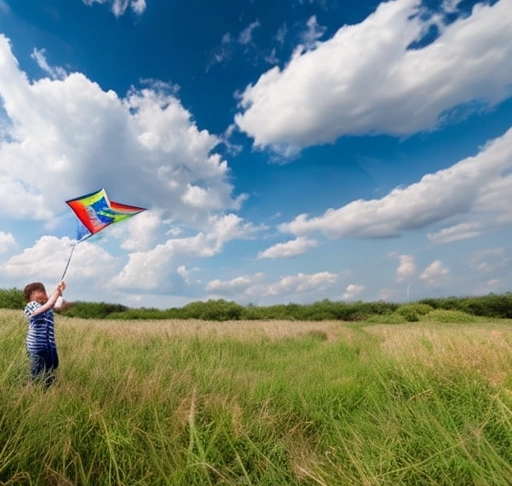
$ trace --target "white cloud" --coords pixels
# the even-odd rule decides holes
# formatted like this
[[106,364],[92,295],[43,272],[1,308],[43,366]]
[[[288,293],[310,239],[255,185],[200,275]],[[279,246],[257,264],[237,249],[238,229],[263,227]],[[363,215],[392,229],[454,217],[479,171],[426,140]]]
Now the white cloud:
[[0,254],[5,253],[16,246],[15,238],[14,237],[11,233],[7,233],[2,231],[0,231]]
[[[249,54],[254,55],[257,60],[262,54],[254,43],[253,38],[254,31],[260,27],[260,22],[257,20],[250,24],[240,32],[238,36],[233,36],[230,32],[226,33],[222,36],[221,43],[215,47],[210,52],[206,67],[207,73],[214,65],[231,61],[236,54],[242,52],[246,60]],[[262,55],[266,62],[274,63],[277,58],[274,51],[269,55]]]
[[299,237],[293,240],[283,243],[279,243],[259,253],[257,258],[269,258],[273,259],[280,258],[287,258],[297,256],[303,254],[309,249],[317,246],[318,243],[314,240],[303,237]]
[[[55,214],[47,208],[43,194],[36,194],[32,191],[27,191],[26,183],[20,180],[15,180],[7,174],[2,176],[3,169],[1,159],[0,162],[0,185],[2,188],[2,205],[0,208],[0,214],[9,215],[14,217],[38,220],[49,220]],[[0,146],[0,154],[3,152]]]
[[311,291],[318,291],[327,288],[336,282],[338,277],[337,275],[330,272],[321,272],[313,274],[308,274],[300,273],[296,275],[283,277],[277,282],[268,286],[264,292],[264,296],[280,296],[306,292]]
[[53,79],[63,79],[67,76],[67,72],[63,68],[59,67],[53,67],[48,64],[45,53],[45,49],[39,50],[35,48],[31,56],[37,63],[40,68]]
[[240,276],[227,281],[223,281],[219,279],[215,279],[208,283],[206,290],[210,292],[218,293],[224,295],[237,295],[245,292],[253,287],[264,278],[264,273],[259,273],[249,276]]
[[146,7],[146,0],[82,0],[85,4],[90,6],[95,3],[101,3],[99,4],[109,3],[111,7],[112,12],[117,18],[123,15],[129,7],[135,14],[141,15],[145,11]]
[[416,267],[414,257],[410,255],[400,255],[398,258],[400,263],[396,271],[396,281],[399,282],[407,281],[416,271]]
[[31,83],[20,70],[6,38],[0,34],[0,93],[9,122],[6,133],[0,140],[0,183],[4,192],[0,214],[20,218],[49,220],[63,209],[63,201],[104,187],[114,200],[151,208],[167,219],[201,229],[212,211],[238,209],[246,196],[233,197],[227,162],[213,151],[220,139],[204,130],[200,130],[175,95],[176,90],[159,83],[140,90],[132,89],[124,99],[112,91],[105,91],[80,73],[71,73],[63,79],[42,79]]
[[266,275],[262,273],[257,273],[253,275],[244,275],[228,280],[215,279],[208,283],[206,290],[217,296],[234,298],[240,302],[281,302],[285,300],[298,302],[310,299],[322,298],[325,294],[338,280],[338,275],[328,272],[321,272],[313,274],[307,274],[301,273],[285,276],[274,282],[265,282]]
[[[247,87],[241,96],[240,107],[242,111],[235,116],[237,126],[254,139],[254,145],[259,148],[269,147],[287,156],[307,146],[332,142],[342,135],[356,135],[382,133],[401,136],[436,128],[449,114],[449,110],[471,103],[474,107],[493,106],[510,96],[512,73],[508,61],[512,56],[512,0],[501,0],[493,5],[476,5],[470,17],[459,19],[449,25],[441,25],[438,16],[429,18],[421,14],[420,0],[393,0],[379,5],[375,12],[358,25],[344,26],[330,39],[318,45],[314,51],[297,50],[285,68],[275,67],[263,74],[255,84]],[[434,24],[440,27],[440,36],[432,43],[419,49],[408,49],[410,44],[422,37],[429,26]]]
[[345,293],[341,296],[343,300],[353,300],[357,297],[365,290],[365,286],[356,284],[351,284],[346,287]]
[[116,231],[123,232],[123,236],[127,231],[129,235],[128,237],[123,237],[121,248],[131,251],[147,250],[154,242],[155,234],[161,223],[161,219],[156,211],[145,211],[127,221],[122,225],[112,227],[112,233]]
[[140,15],[144,12],[146,8],[146,4],[145,0],[131,0],[130,6],[134,12]]
[[313,16],[308,19],[307,24],[307,28],[306,32],[302,36],[302,41],[305,49],[310,50],[315,48],[318,44],[318,40],[325,34],[326,28],[318,24],[316,16]]
[[[146,82],[143,89],[131,89],[125,97],[106,91],[77,71],[57,79],[58,70],[47,65],[42,51],[35,57],[52,77],[31,82],[20,69],[6,38],[0,34],[0,92],[3,118],[7,120],[0,139],[0,183],[3,193],[0,218],[43,221],[46,229],[55,232],[70,229],[69,236],[74,236],[75,218],[64,201],[104,187],[112,200],[149,208],[145,212],[100,234],[96,239],[77,244],[67,276],[70,281],[80,274],[80,282],[68,283],[75,289],[81,288],[87,296],[93,282],[100,277],[106,295],[128,298],[127,290],[165,288],[191,281],[186,273],[192,259],[217,255],[230,240],[251,237],[258,230],[231,212],[240,208],[246,195],[234,196],[227,162],[214,151],[221,139],[197,126],[176,96],[176,87],[154,82]],[[1,266],[0,273],[3,277],[15,279],[55,279],[62,274],[69,251],[69,239],[41,239],[23,253],[12,257]],[[101,246],[119,254],[119,246],[132,254],[114,257]],[[163,238],[171,238],[163,244],[154,245]]]
[[286,25],[287,24],[283,24],[278,30],[275,36],[275,39],[281,47],[284,45],[285,40],[288,33],[288,29]]
[[230,33],[225,33],[222,38],[221,44],[213,49],[206,67],[207,73],[215,64],[222,63],[231,59],[233,55],[233,41],[232,37]]
[[249,44],[253,41],[252,40],[253,31],[260,26],[260,23],[258,19],[247,26],[240,34],[238,40],[240,44],[245,45]]
[[274,48],[269,55],[264,56],[264,59],[267,63],[272,64],[274,65],[279,63],[279,59],[277,56],[276,49]]
[[21,282],[28,283],[32,280],[55,282],[63,273],[69,260],[69,265],[65,279],[73,282],[74,286],[86,287],[93,282],[96,288],[105,285],[114,274],[116,265],[116,260],[98,245],[88,242],[79,243],[72,252],[72,241],[68,238],[59,239],[53,236],[45,236],[36,241],[33,247],[25,249],[21,254],[13,256],[0,266],[0,271],[3,275]]
[[438,284],[442,278],[448,275],[450,271],[445,267],[443,265],[440,260],[436,260],[426,268],[420,276],[420,279],[425,281],[429,284]]
[[461,0],[443,0],[442,7],[445,12],[452,13],[456,12],[458,8],[458,5],[463,1]]
[[[177,269],[177,274],[181,276],[183,280],[184,283],[188,286],[192,285],[193,282],[191,277],[194,272],[198,270],[194,268],[190,269],[188,268],[184,265],[180,265]],[[201,282],[197,282],[195,283],[199,283]]]
[[479,210],[484,211],[498,211],[502,214],[499,219],[500,222],[512,222],[512,198],[502,196],[512,193],[512,175],[510,171],[512,164],[511,162],[508,166],[503,168],[503,174],[491,181],[479,199]]
[[222,195],[213,187],[204,188],[199,186],[188,183],[185,191],[181,198],[182,202],[193,208],[208,210],[222,210],[225,205]]
[[485,228],[486,225],[482,222],[474,222],[470,223],[461,223],[441,230],[435,233],[428,234],[428,238],[434,243],[447,243],[479,236]]
[[184,265],[187,259],[211,257],[221,252],[225,244],[231,240],[251,237],[257,229],[250,224],[244,223],[242,219],[232,213],[224,216],[210,216],[208,223],[208,227],[205,232],[200,232],[194,236],[169,240],[163,244],[159,244],[151,250],[135,252],[129,255],[129,262],[119,274],[114,278],[113,283],[120,288],[138,288],[149,289],[162,288],[169,285],[169,275],[177,271],[177,268]]
[[303,235],[314,232],[320,232],[331,238],[355,237],[368,238],[399,236],[402,232],[424,227],[440,221],[457,218],[472,219],[461,226],[454,225],[429,236],[431,240],[437,242],[453,241],[458,238],[479,235],[478,228],[491,226],[509,225],[512,219],[511,203],[512,177],[508,172],[512,169],[512,128],[507,133],[487,144],[476,156],[465,159],[447,169],[426,175],[418,182],[406,187],[396,188],[381,199],[367,200],[357,200],[338,209],[329,209],[322,216],[309,218],[307,214],[300,215],[290,222],[279,226],[282,231],[298,235]]

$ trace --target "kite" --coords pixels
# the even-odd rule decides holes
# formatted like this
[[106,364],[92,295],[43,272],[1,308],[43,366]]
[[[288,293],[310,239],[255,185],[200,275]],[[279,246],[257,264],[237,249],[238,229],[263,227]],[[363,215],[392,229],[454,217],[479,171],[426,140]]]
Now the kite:
[[66,201],[77,217],[79,222],[76,241],[72,248],[71,254],[66,265],[62,278],[63,279],[65,275],[71,259],[76,244],[90,237],[111,225],[125,220],[146,210],[145,208],[118,203],[110,200],[104,188],[95,192],[81,196],[77,198]]

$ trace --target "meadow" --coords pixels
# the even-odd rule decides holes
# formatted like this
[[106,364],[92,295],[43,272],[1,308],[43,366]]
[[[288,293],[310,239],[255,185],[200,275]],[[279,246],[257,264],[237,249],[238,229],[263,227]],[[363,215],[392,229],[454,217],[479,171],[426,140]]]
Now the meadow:
[[413,322],[378,318],[354,322],[335,321],[241,320],[218,322],[188,319],[130,320],[83,319],[56,315],[56,333],[61,364],[56,384],[46,391],[27,382],[28,363],[24,345],[26,326],[21,310],[0,309],[0,485],[154,485],[249,485],[288,486],[487,485],[512,485],[512,320],[465,316],[457,311],[435,311],[422,314]]

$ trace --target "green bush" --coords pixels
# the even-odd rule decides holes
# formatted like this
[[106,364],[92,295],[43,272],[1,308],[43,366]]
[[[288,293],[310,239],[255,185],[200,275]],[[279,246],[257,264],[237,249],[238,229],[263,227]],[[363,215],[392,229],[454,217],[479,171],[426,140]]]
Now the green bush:
[[463,297],[451,297],[435,299],[433,298],[423,299],[418,302],[427,304],[436,309],[453,310],[457,310],[465,312],[469,314],[480,316],[502,318],[512,318],[512,293],[508,292],[504,294],[498,295],[492,293],[485,296]]
[[433,309],[430,305],[422,303],[408,303],[400,306],[395,312],[399,314],[405,318],[409,322],[415,322],[419,321],[421,317],[427,314],[433,310]]
[[161,310],[154,308],[140,308],[138,309],[128,309],[118,312],[113,312],[105,317],[109,319],[122,320],[147,320],[170,319],[175,318],[176,309]]
[[61,312],[68,317],[77,317],[87,319],[102,319],[106,318],[113,313],[126,311],[128,307],[118,304],[84,302],[79,301],[72,303],[71,307]]
[[234,302],[230,302],[220,299],[218,300],[209,300],[206,302],[193,302],[184,306],[182,310],[182,318],[189,319],[197,319],[217,321],[238,320],[240,319],[243,312],[243,308]]
[[367,322],[371,323],[380,324],[402,324],[406,322],[410,322],[404,316],[397,312],[391,314],[381,315],[374,315],[368,318]]
[[24,301],[23,291],[15,288],[9,289],[0,289],[0,308],[9,309],[23,309],[25,305],[25,299]]
[[433,321],[443,323],[471,323],[476,322],[477,319],[473,316],[462,311],[456,310],[452,310],[436,309],[423,316],[422,320],[427,321]]
[[501,318],[512,318],[512,293],[509,293],[502,295],[491,294],[484,297],[475,297],[464,299],[462,302],[462,310],[474,315]]

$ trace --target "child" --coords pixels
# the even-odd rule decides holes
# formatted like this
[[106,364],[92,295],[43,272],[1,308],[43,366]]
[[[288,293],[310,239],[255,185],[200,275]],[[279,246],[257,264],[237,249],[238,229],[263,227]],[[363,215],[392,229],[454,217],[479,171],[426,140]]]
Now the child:
[[65,281],[61,281],[49,297],[43,284],[39,282],[29,283],[24,290],[24,296],[27,303],[24,312],[28,325],[28,330],[26,338],[26,345],[29,357],[30,365],[30,372],[33,380],[41,380],[45,387],[49,387],[55,379],[55,371],[58,367],[58,357],[54,333],[54,315],[53,310],[66,287]]

